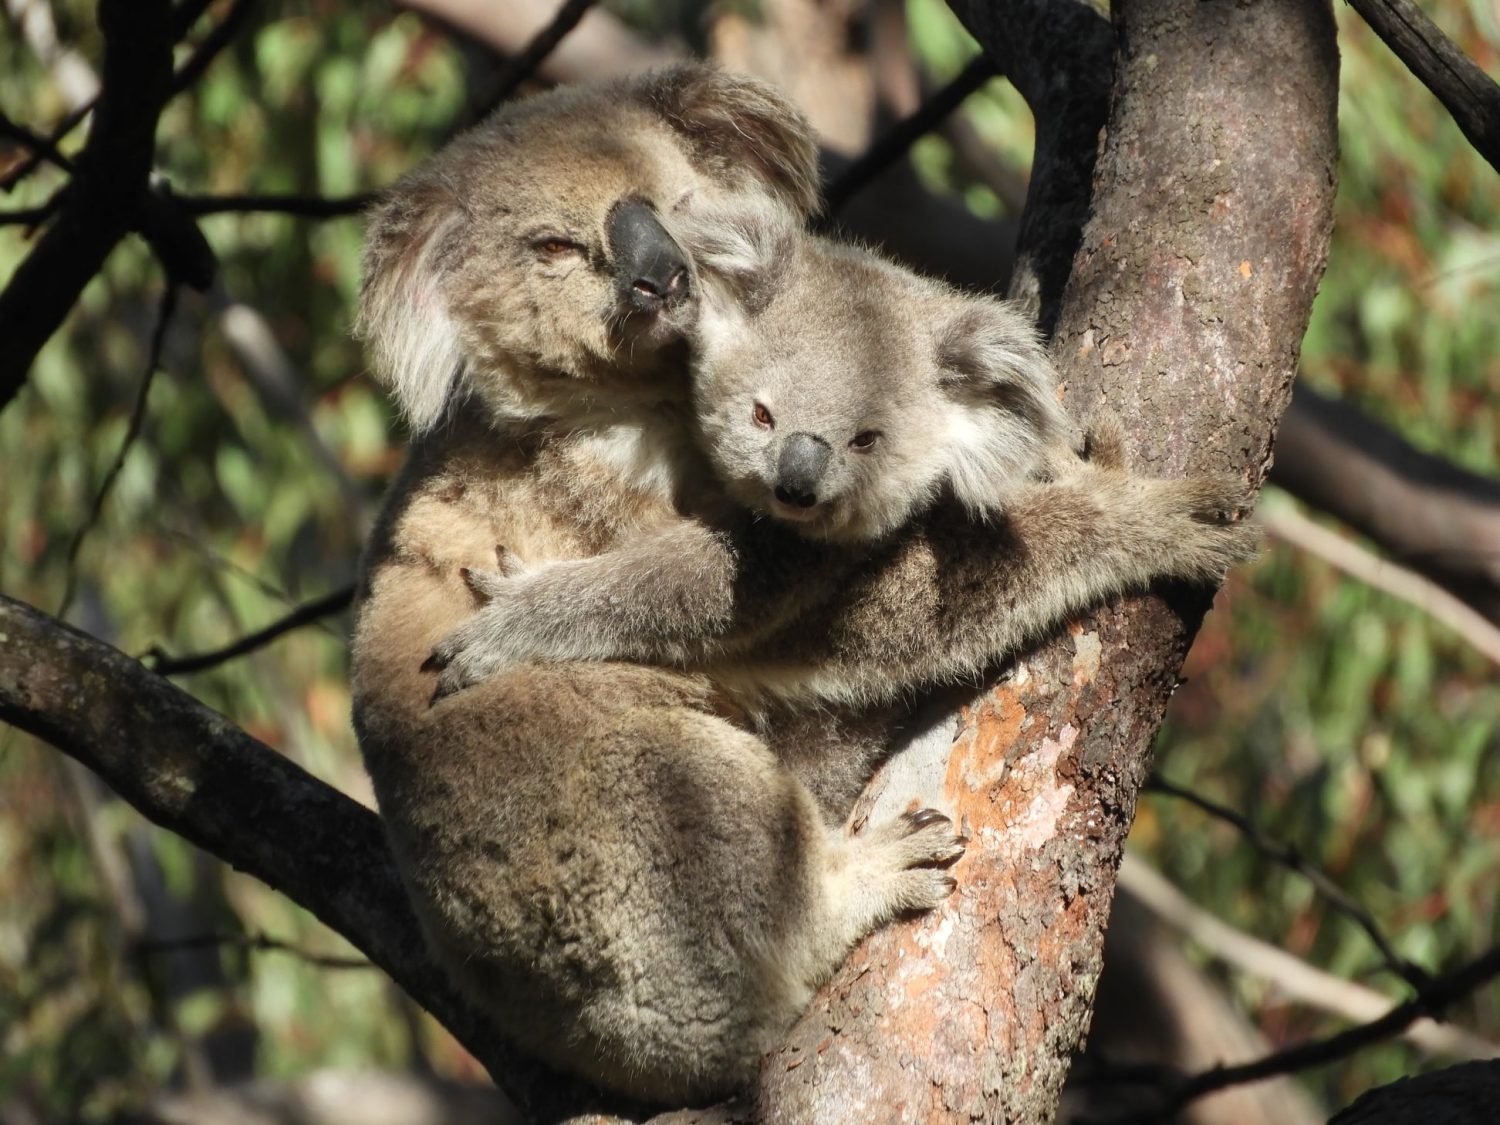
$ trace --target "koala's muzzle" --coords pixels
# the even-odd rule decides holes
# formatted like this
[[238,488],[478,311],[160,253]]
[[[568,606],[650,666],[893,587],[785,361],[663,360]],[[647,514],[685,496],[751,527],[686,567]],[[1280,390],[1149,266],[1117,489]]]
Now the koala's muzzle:
[[654,312],[679,303],[688,293],[690,285],[687,258],[681,249],[659,222],[651,208],[641,203],[621,203],[614,208],[608,220],[607,236],[615,267],[616,283],[631,308],[639,312]]
[[831,447],[822,438],[803,432],[794,432],[786,438],[779,455],[774,493],[776,498],[784,503],[806,508],[814,506],[818,500],[818,489],[831,457]]

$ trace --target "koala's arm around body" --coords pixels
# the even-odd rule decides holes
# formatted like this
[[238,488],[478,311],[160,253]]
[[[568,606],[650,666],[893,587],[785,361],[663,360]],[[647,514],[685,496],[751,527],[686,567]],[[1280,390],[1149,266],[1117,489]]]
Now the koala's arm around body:
[[500,547],[500,570],[470,569],[464,577],[485,604],[434,648],[435,662],[441,666],[438,692],[441,696],[485,679],[520,661],[622,660],[695,669],[748,650],[822,595],[834,574],[848,571],[853,560],[847,551],[807,541],[773,524],[738,518],[719,521],[683,521],[599,555],[529,567]]
[[868,560],[824,601],[757,645],[749,661],[713,670],[728,688],[789,698],[865,704],[889,698],[911,688],[963,680],[1041,640],[1073,616],[1116,595],[1165,579],[1217,584],[1232,565],[1252,557],[1259,536],[1253,527],[1230,518],[1248,506],[1247,490],[1240,480],[1215,477],[1160,479],[1134,477],[1106,467],[1085,466],[1050,483],[1034,482],[1015,491],[1003,515],[979,524],[951,505],[934,509],[882,553]]
[[1248,503],[1241,481],[1214,477],[1158,479],[1129,476],[1112,435],[1098,454],[1053,480],[1018,487],[1002,515],[978,522],[954,505],[939,505],[893,541],[868,551],[808,543],[764,521],[723,528],[686,523],[596,558],[548,565],[517,576],[475,579],[488,604],[437,647],[446,690],[454,690],[523,659],[625,659],[711,671],[731,690],[746,696],[867,703],[969,675],[1026,647],[1089,606],[1163,578],[1212,583],[1254,552],[1255,531],[1229,518]]

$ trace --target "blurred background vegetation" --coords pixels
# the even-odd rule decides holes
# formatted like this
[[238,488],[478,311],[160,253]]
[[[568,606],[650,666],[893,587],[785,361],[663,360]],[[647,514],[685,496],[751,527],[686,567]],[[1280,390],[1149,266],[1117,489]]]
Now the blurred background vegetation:
[[[233,640],[350,581],[366,524],[402,453],[402,435],[347,332],[359,279],[360,219],[226,213],[202,220],[223,269],[211,294],[182,293],[136,439],[91,531],[74,545],[127,431],[164,285],[160,269],[138,239],[121,245],[33,370],[27,391],[0,416],[0,590],[55,612],[72,586],[68,618],[129,652],[199,653]],[[168,1084],[246,1076],[291,1077],[325,1066],[411,1069],[477,1081],[481,1071],[377,971],[315,964],[353,951],[282,897],[151,826],[54,751],[6,729],[0,743],[0,1121],[110,1120]],[[1260,562],[1235,574],[1200,636],[1159,746],[1159,772],[1245,813],[1321,866],[1373,912],[1404,955],[1434,970],[1494,942],[1500,913],[1500,705],[1493,664],[1421,613],[1273,540]],[[1417,444],[1484,474],[1499,474],[1495,408],[1500,398],[1500,200],[1495,177],[1442,110],[1344,4],[1336,4],[1342,52],[1341,177],[1333,251],[1303,352],[1306,379],[1362,406]],[[240,36],[161,120],[158,169],[179,192],[350,195],[386,185],[448,138],[494,60],[413,13],[384,4],[305,1],[257,6]],[[1338,973],[1401,995],[1362,933],[1228,827],[1167,796],[1145,796],[1132,840],[1198,902],[1229,922]],[[370,802],[349,723],[345,618],[333,617],[180,683],[250,732],[340,789]],[[97,67],[101,42],[86,0],[7,0],[0,28],[0,110],[43,131],[78,102],[79,63]],[[1005,175],[1024,183],[1032,123],[1018,94],[998,80],[965,104],[962,120],[1003,174],[982,177],[949,135],[925,138],[913,154],[923,182],[989,219],[1013,208]],[[760,3],[655,5],[623,0],[605,6],[646,37],[684,49],[731,42],[734,28],[764,19]],[[928,89],[956,74],[976,48],[939,0],[908,0],[909,39]],[[1329,1106],[1423,1065],[1410,1047],[1386,1046],[1307,1079]],[[1258,981],[1224,973],[1228,987],[1274,1042],[1338,1026]],[[1487,71],[1500,67],[1500,16],[1489,0],[1449,0],[1423,7]],[[1479,1034],[1500,1041],[1500,1003],[1487,988],[1454,1014]],[[40,205],[63,180],[44,166],[3,200],[6,210]],[[0,227],[0,277],[7,277],[29,247],[24,226]],[[0,145],[0,173],[26,155]],[[260,936],[293,948],[256,948]]]

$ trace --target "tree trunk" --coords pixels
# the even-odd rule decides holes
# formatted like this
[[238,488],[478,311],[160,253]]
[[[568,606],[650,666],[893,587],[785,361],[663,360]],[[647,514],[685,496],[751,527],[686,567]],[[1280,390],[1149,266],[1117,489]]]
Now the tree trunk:
[[[761,1074],[758,1115],[777,1122],[1050,1121],[1070,1059],[1085,1035],[1117,864],[1155,732],[1205,603],[1201,593],[1131,599],[1095,614],[1018,665],[993,690],[907,747],[871,789],[870,804],[888,813],[917,797],[956,812],[973,842],[955,870],[961,887],[943,910],[870,937],[847,963]],[[1302,0],[1123,0],[1116,8],[1117,71],[1106,138],[1094,176],[1094,204],[1061,306],[1054,345],[1071,409],[1082,416],[1102,405],[1124,418],[1140,467],[1149,472],[1232,471],[1263,477],[1277,420],[1285,406],[1331,229],[1337,146],[1335,29],[1327,6]],[[982,43],[1005,35],[994,9],[957,5]]]

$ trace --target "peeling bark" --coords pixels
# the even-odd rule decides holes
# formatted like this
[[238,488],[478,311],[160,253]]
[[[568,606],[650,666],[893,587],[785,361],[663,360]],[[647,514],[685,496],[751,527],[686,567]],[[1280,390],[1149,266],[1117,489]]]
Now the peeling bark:
[[[874,935],[856,952],[763,1070],[757,1105],[762,1119],[790,1122],[1049,1121],[1073,1052],[1086,1030],[1118,859],[1156,729],[1206,602],[1202,592],[1131,599],[1093,615],[1025,661],[983,697],[903,751],[867,798],[887,811],[916,797],[956,811],[972,840],[953,900],[930,917]],[[1277,420],[1285,406],[1331,229],[1337,141],[1335,32],[1327,6],[1294,0],[1124,0],[1116,9],[1118,64],[1107,137],[1094,176],[1094,207],[1062,301],[1054,347],[1075,413],[1106,406],[1124,419],[1140,464],[1151,472],[1232,471],[1263,477]]]

